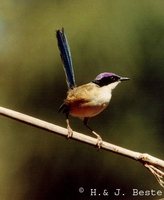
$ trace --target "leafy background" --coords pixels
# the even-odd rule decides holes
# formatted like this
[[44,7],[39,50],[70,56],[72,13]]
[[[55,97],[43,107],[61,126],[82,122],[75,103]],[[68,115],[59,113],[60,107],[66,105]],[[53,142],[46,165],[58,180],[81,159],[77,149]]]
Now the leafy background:
[[[145,0],[141,1],[119,0],[93,0],[89,1],[61,0],[32,0],[0,0],[0,92],[0,104],[5,107],[19,111],[65,127],[65,117],[57,112],[58,108],[65,97],[67,88],[55,36],[56,29],[64,27],[68,37],[72,52],[77,84],[82,84],[94,79],[99,72],[110,71],[132,78],[130,82],[120,84],[114,92],[110,107],[100,115],[91,120],[90,124],[101,135],[103,139],[126,148],[141,152],[146,152],[163,159],[163,141],[164,85],[164,14],[163,10],[164,4],[163,0]],[[0,128],[0,198],[7,200],[12,199],[16,200],[51,199],[89,199],[90,188],[96,188],[100,192],[104,189],[111,189],[121,188],[126,194],[125,200],[131,198],[131,188],[161,190],[154,177],[138,163],[111,153],[97,150],[93,147],[70,140],[67,140],[60,136],[48,134],[46,132],[6,118],[1,117]],[[72,129],[89,134],[78,119],[71,118]],[[77,191],[80,186],[84,187],[85,191],[82,195]]]

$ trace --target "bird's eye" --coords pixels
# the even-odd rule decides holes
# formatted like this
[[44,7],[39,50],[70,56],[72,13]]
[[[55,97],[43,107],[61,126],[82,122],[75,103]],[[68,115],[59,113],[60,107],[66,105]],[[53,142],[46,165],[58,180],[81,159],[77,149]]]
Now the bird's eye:
[[115,77],[113,76],[111,76],[111,80],[114,81],[115,81]]

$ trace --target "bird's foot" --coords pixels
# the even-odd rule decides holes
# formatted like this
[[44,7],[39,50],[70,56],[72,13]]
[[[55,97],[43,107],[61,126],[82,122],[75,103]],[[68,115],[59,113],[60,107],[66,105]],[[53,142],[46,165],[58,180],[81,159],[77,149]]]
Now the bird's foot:
[[68,138],[72,137],[73,136],[73,132],[72,128],[71,128],[69,123],[69,119],[66,119],[67,127],[68,132],[67,137]]
[[103,141],[101,137],[99,137],[101,136],[97,137],[97,142],[96,144],[98,147],[99,150],[102,146]]
[[103,141],[102,138],[99,136],[101,135],[99,135],[94,131],[91,132],[95,135],[96,135],[97,139],[96,145],[98,148],[99,150],[102,146]]
[[73,136],[73,131],[71,127],[69,126],[67,126],[68,134],[67,133],[67,138],[69,138]]

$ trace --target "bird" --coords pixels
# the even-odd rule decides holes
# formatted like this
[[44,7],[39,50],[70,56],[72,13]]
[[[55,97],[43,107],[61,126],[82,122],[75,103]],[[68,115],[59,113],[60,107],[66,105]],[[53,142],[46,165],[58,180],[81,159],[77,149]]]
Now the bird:
[[96,145],[100,149],[103,141],[100,135],[91,128],[88,124],[88,120],[93,117],[101,113],[108,106],[112,96],[112,92],[115,87],[122,82],[130,79],[127,77],[123,77],[111,72],[103,72],[96,76],[91,82],[78,86],[76,85],[71,53],[67,38],[63,28],[56,30],[56,34],[57,42],[63,66],[65,72],[68,89],[66,97],[59,109],[59,112],[63,112],[65,114],[68,133],[67,136],[68,138],[73,136],[73,131],[70,125],[69,119],[69,115],[82,119],[83,123],[97,138]]

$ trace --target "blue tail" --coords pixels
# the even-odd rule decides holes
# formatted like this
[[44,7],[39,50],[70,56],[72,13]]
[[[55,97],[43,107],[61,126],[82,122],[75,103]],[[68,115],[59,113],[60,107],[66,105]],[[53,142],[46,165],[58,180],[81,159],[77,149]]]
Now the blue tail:
[[76,84],[75,83],[74,71],[72,61],[71,54],[68,42],[65,34],[64,33],[64,28],[61,29],[63,30],[58,30],[56,31],[56,35],[58,43],[58,47],[60,51],[60,55],[63,63],[64,69],[66,75],[66,79],[69,90],[70,89],[74,88]]

